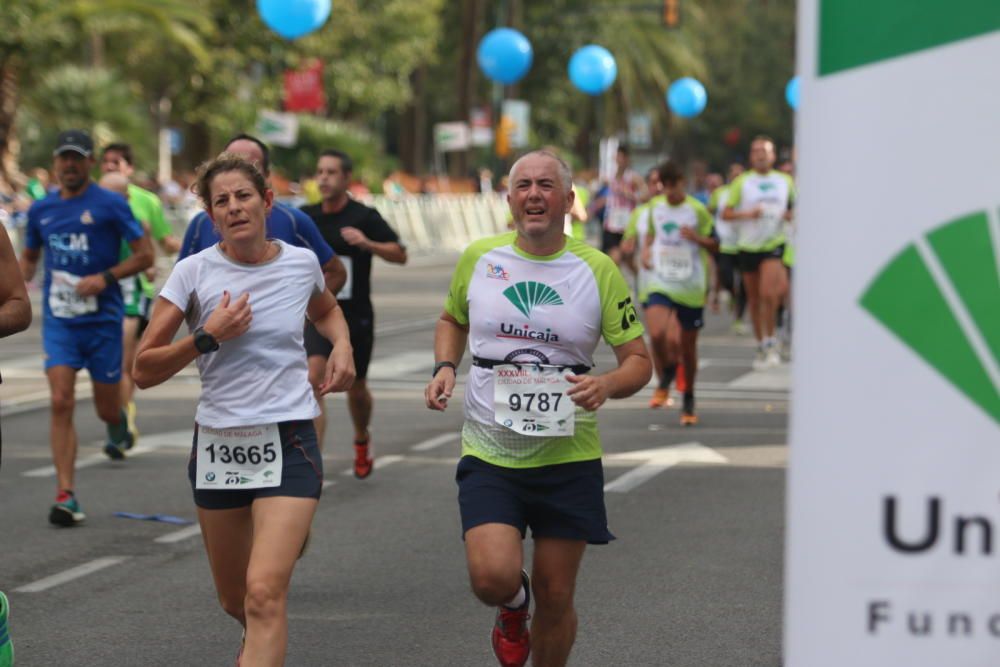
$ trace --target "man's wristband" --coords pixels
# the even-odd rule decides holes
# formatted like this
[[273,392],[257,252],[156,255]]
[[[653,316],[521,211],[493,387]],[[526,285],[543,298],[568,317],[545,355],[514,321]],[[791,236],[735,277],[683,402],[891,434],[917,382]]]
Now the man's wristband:
[[440,370],[445,367],[451,368],[454,372],[458,369],[455,363],[448,361],[442,361],[436,363],[433,368],[432,374],[432,378],[435,377]]
[[118,283],[117,279],[114,275],[110,270],[104,270],[101,274],[105,281],[108,288],[113,284]]

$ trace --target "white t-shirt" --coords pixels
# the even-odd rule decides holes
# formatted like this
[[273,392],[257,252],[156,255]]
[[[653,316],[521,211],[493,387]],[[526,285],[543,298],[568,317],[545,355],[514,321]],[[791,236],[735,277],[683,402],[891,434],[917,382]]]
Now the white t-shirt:
[[190,331],[202,326],[219,303],[225,290],[229,290],[232,303],[247,291],[253,318],[249,330],[238,337],[221,343],[220,349],[196,358],[203,388],[196,414],[197,424],[217,428],[225,428],[314,418],[320,413],[308,379],[308,369],[303,340],[303,324],[308,301],[325,288],[324,278],[315,253],[272,239],[279,247],[278,256],[263,264],[242,264],[222,253],[217,244],[178,262],[159,294],[183,311]]

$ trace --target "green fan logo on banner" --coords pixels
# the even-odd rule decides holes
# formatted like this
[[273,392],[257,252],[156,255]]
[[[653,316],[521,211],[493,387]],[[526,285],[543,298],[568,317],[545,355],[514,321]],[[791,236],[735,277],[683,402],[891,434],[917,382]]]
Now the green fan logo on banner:
[[1000,225],[985,212],[977,212],[939,226],[907,246],[877,275],[859,301],[866,310],[964,394],[1000,424]]

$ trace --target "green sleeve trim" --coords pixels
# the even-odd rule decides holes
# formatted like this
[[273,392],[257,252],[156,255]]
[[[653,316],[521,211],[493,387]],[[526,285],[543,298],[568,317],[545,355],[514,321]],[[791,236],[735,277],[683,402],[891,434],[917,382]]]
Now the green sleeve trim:
[[726,205],[731,208],[737,208],[741,202],[743,185],[749,172],[745,172],[732,181],[732,182],[729,186],[729,194]]
[[797,198],[797,191],[795,185],[794,180],[789,174],[782,172],[783,177],[787,180],[788,184],[788,195],[789,205],[794,204]]
[[444,310],[459,323],[464,326],[469,324],[468,301],[468,290],[476,264],[483,255],[496,248],[513,244],[516,232],[508,232],[500,235],[478,240],[469,245],[461,256],[456,266],[446,300]]
[[698,233],[703,236],[710,235],[715,222],[714,219],[705,206],[695,198],[688,196],[688,202],[695,211],[698,222]]
[[712,210],[716,210],[718,208],[718,204],[721,193],[725,188],[725,186],[720,186],[712,191],[709,198],[708,203],[708,208]]
[[646,205],[642,205],[637,207],[631,212],[629,220],[623,235],[623,241],[637,237],[638,233],[638,221],[646,207]]
[[595,277],[600,298],[602,313],[602,335],[605,341],[613,347],[621,345],[642,336],[644,329],[636,312],[628,285],[615,263],[605,254],[587,244],[577,241],[571,241],[570,250],[587,264]]

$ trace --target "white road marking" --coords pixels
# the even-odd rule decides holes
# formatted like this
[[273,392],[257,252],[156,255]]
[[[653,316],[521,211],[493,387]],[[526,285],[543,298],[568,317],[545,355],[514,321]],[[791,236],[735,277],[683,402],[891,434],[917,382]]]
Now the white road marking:
[[630,491],[664,471],[681,463],[689,462],[700,463],[727,463],[728,459],[715,451],[696,442],[677,445],[605,455],[605,461],[612,464],[627,461],[642,461],[639,466],[630,470],[604,486],[604,492],[626,493]]
[[790,365],[784,364],[777,367],[751,371],[729,382],[728,387],[732,389],[757,390],[788,391],[791,384]]
[[117,565],[127,560],[128,556],[110,556],[96,559],[84,564],[38,580],[13,590],[19,593],[34,593],[41,592],[112,566]]
[[165,534],[154,539],[154,542],[163,544],[179,542],[195,536],[200,535],[201,531],[200,525],[195,524],[173,532]]
[[[186,449],[191,447],[193,428],[156,434],[146,435],[140,435],[139,444],[127,452],[126,459],[152,452],[165,447]],[[102,453],[88,456],[77,459],[75,466],[77,470],[93,466],[111,460]],[[54,466],[50,465],[25,471],[21,476],[30,477],[49,477],[54,476],[56,472]],[[99,442],[95,445],[101,446],[104,442]]]
[[401,376],[423,370],[430,371],[434,364],[433,352],[429,349],[405,352],[373,360],[370,365],[367,377],[374,380],[387,379],[396,379]]
[[411,450],[421,452],[428,451],[448,443],[461,439],[461,432],[451,432],[435,436],[423,441],[411,447]]

